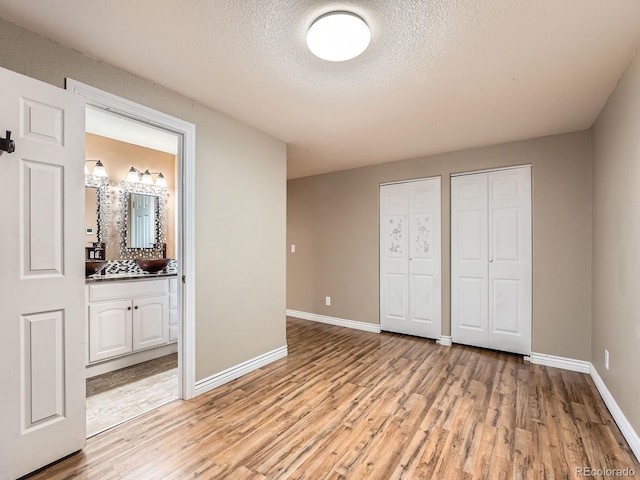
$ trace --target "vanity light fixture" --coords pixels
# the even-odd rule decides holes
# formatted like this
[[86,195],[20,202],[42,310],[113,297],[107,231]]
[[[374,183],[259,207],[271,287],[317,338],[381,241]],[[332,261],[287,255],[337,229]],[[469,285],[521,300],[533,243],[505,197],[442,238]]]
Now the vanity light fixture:
[[165,178],[163,174],[160,172],[158,172],[158,176],[156,180],[155,185],[161,187],[167,187],[167,183]]
[[[148,168],[144,173],[132,166],[129,171],[127,176],[126,181],[132,183],[141,183],[147,185],[153,185],[166,188],[167,184],[166,180],[164,176],[161,172],[149,172]],[[159,175],[154,183],[152,175]]]
[[343,11],[334,11],[321,16],[314,21],[307,33],[307,44],[312,53],[322,59],[335,62],[345,61],[355,58],[365,51],[369,44],[371,39],[370,29],[364,20],[354,13]]
[[[108,175],[104,166],[101,161],[102,160],[85,160],[85,175],[92,175],[98,177],[108,177]],[[93,170],[93,172],[90,172],[87,166],[88,161],[89,162],[95,162],[96,164]]]
[[143,173],[140,179],[141,183],[148,185],[153,185],[153,179],[148,169],[143,172]]

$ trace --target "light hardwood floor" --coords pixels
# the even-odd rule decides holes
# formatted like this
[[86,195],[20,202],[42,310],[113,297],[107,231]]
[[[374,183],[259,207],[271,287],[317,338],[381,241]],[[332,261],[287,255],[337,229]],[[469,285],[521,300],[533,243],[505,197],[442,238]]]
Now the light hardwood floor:
[[529,364],[520,357],[462,346],[442,347],[432,341],[386,333],[373,334],[289,318],[287,331],[289,356],[190,401],[171,403],[90,439],[85,450],[35,475],[32,479],[178,479],[195,478],[235,480],[292,478],[319,479],[499,479],[578,478],[576,467],[640,469],[588,375]]

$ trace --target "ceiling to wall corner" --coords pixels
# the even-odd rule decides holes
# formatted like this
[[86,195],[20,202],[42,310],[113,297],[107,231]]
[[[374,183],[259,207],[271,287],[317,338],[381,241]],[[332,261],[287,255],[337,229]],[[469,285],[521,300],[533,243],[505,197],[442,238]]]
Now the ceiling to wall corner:
[[[289,178],[298,177],[479,146],[590,128],[640,42],[640,1],[636,0],[397,0],[316,1],[238,0],[0,0],[0,17],[57,42],[176,91],[287,142]],[[311,55],[305,44],[306,31],[318,16],[333,10],[348,10],[362,17],[372,30],[370,47],[357,58],[344,62],[328,62]]]

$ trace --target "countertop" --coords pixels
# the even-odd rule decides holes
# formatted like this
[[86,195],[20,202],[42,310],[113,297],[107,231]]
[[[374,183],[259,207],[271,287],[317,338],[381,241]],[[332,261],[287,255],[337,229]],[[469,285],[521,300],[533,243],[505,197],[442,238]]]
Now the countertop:
[[94,283],[98,283],[108,281],[123,281],[144,280],[168,277],[177,277],[177,272],[162,272],[150,273],[146,272],[140,273],[131,273],[99,274],[93,275],[85,278],[85,284]]

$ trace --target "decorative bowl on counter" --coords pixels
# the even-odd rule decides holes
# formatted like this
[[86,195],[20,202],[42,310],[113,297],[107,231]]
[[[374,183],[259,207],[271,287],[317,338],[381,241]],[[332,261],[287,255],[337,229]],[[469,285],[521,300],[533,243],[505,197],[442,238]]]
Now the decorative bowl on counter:
[[85,275],[86,277],[100,273],[105,268],[107,264],[107,260],[86,260],[85,263]]
[[160,271],[165,269],[168,265],[171,259],[167,258],[158,258],[156,259],[135,259],[136,264],[143,270],[150,273],[156,273]]

